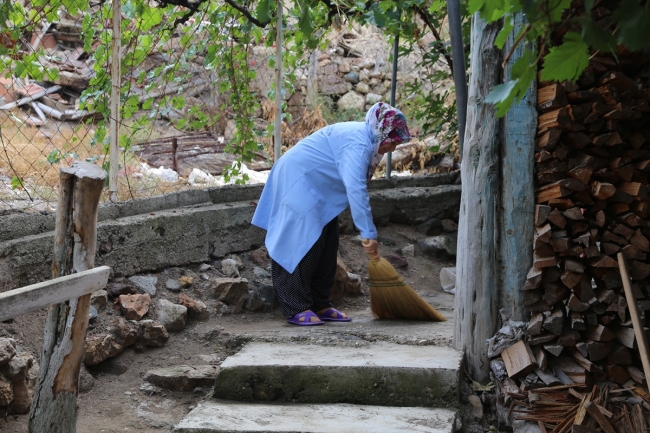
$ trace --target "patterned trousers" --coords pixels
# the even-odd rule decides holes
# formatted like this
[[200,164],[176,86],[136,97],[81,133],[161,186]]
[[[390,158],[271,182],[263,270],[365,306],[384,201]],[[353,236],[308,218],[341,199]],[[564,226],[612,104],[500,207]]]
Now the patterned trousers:
[[272,259],[272,273],[273,285],[280,304],[282,313],[286,318],[306,310],[316,311],[333,306],[328,297],[334,285],[337,262],[337,255],[339,243],[339,235],[338,216],[325,226],[319,238],[297,266],[293,273],[288,272]]

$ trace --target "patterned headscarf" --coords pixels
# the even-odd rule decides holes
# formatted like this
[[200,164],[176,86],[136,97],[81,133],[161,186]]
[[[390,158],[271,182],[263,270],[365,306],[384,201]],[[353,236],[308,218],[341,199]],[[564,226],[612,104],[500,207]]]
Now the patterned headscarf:
[[372,134],[373,142],[373,157],[367,175],[368,182],[370,180],[376,168],[380,162],[383,156],[378,153],[380,144],[401,143],[411,140],[411,135],[408,129],[405,117],[401,111],[383,102],[378,102],[371,107],[366,116],[366,123],[369,127]]

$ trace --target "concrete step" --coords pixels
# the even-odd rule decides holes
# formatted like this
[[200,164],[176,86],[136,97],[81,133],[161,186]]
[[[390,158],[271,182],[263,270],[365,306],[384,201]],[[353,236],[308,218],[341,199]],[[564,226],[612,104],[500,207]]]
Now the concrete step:
[[384,406],[397,406],[428,407],[453,405],[458,403],[459,378],[462,353],[447,347],[402,345],[380,342],[357,347],[255,342],[247,345],[239,352],[224,361],[217,376],[214,397],[238,401],[274,401],[317,404],[344,403]]
[[265,432],[306,433],[317,432],[394,433],[412,432],[435,433],[452,433],[454,429],[456,413],[450,409],[373,406],[360,406],[345,404],[322,405],[288,404],[250,404],[212,400],[201,403],[186,416],[174,429],[174,433]]

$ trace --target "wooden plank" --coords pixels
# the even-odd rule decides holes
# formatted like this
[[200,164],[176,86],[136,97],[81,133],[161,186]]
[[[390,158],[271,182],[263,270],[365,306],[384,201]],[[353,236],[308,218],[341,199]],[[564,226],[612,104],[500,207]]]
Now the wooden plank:
[[601,412],[595,403],[590,402],[585,405],[586,411],[594,418],[605,433],[618,433]]
[[629,308],[630,316],[632,320],[634,332],[639,350],[639,353],[644,371],[645,377],[650,377],[650,353],[648,349],[648,344],[644,330],[644,325],[641,320],[636,304],[634,294],[631,285],[626,262],[621,252],[617,255],[625,293]]
[[500,51],[493,45],[500,28],[499,22],[488,24],[477,13],[472,18],[470,63],[473,67],[470,76],[465,139],[462,159],[473,163],[462,164],[461,173],[463,188],[461,198],[458,236],[457,283],[454,311],[454,342],[457,349],[465,352],[468,374],[480,383],[489,380],[490,372],[486,341],[496,333],[497,304],[498,296],[495,290],[497,279],[497,267],[495,254],[496,202],[493,198],[499,196],[498,177],[493,174],[499,170],[499,125],[493,105],[482,103],[491,89],[500,83]]
[[520,340],[513,345],[503,350],[502,356],[509,378],[524,376],[538,367],[537,362],[528,344]]
[[0,293],[0,321],[6,320],[59,303],[103,289],[107,283],[111,268],[107,266],[103,266],[28,286]]

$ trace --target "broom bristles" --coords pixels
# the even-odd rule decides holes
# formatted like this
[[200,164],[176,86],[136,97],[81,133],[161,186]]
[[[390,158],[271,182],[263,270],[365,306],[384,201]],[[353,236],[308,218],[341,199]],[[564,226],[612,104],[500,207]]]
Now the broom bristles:
[[371,310],[376,317],[382,319],[400,319],[430,321],[446,321],[445,317],[417,294],[411,287],[407,285],[388,261],[382,258],[376,259],[371,257],[368,267],[368,271],[370,283],[370,292]]

